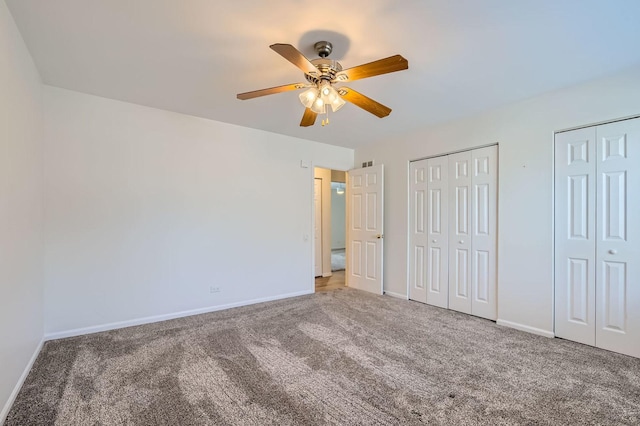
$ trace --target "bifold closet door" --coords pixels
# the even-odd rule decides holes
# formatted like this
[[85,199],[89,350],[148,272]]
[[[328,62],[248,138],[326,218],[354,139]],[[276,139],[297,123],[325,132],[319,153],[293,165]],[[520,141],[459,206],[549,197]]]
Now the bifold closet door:
[[472,238],[471,245],[471,293],[472,299],[471,314],[477,316],[494,320],[497,319],[497,209],[498,150],[496,146],[477,149],[472,151],[472,164],[471,223]]
[[497,174],[498,150],[497,145],[451,155],[449,157],[449,308],[455,310],[493,320],[497,318]]
[[595,207],[596,203],[595,180],[596,137],[595,128],[591,127],[570,132],[556,134],[555,159],[555,285],[556,312],[555,331],[556,336],[595,346]]
[[448,160],[446,156],[427,159],[427,283],[427,304],[448,308],[448,248],[449,244],[448,213],[449,206],[448,199]]
[[444,156],[410,163],[410,280],[409,299],[445,308],[448,308],[448,261],[448,224],[447,209],[448,205],[447,176],[448,158]]
[[640,357],[640,119],[633,119],[596,127],[596,170],[597,174],[596,189],[597,210],[596,215],[596,324],[595,334],[596,346],[633,356]]
[[497,245],[497,145],[410,163],[409,191],[410,195],[409,236],[409,299],[495,320],[497,315],[496,291]]
[[450,214],[449,227],[449,308],[457,311],[472,314],[471,276],[471,196],[472,183],[471,174],[471,165],[472,155],[471,151],[448,155],[449,165],[448,183],[449,193],[449,210]]
[[427,188],[427,159],[410,163],[409,190],[409,213],[410,242],[409,253],[409,299],[424,303],[427,302],[426,278],[427,274],[426,268],[427,262]]
[[636,195],[640,192],[640,119],[634,119],[556,134],[555,219],[555,293],[556,299],[555,334],[560,337],[634,356],[640,357],[640,247],[640,201]]

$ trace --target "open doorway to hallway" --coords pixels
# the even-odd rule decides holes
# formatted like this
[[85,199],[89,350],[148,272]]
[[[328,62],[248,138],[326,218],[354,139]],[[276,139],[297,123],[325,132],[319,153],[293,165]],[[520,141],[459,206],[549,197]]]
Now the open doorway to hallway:
[[346,173],[342,171],[333,170],[316,167],[314,171],[314,215],[315,219],[314,228],[314,241],[315,285],[316,291],[327,290],[345,286],[346,250]]

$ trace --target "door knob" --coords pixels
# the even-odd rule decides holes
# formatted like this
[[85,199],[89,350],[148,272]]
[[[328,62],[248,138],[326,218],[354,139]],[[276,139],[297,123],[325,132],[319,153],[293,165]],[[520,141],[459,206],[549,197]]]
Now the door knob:
[[437,243],[437,241],[438,240],[434,239],[433,238],[432,243]]
[[608,252],[608,253],[613,255],[617,254],[617,250],[613,249],[610,249]]
[[376,237],[376,239],[381,239],[383,238],[383,234],[377,234]]
[[464,242],[464,240],[459,240],[459,244],[463,244]]

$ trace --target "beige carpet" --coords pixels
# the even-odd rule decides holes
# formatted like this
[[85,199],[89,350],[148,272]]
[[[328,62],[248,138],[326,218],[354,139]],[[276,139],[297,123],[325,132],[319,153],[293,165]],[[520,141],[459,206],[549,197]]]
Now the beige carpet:
[[6,425],[291,425],[342,424],[348,425],[403,424],[497,425],[640,424],[640,360],[558,339],[549,339],[497,326],[492,322],[421,304],[345,289],[176,320],[46,343],[8,417]]

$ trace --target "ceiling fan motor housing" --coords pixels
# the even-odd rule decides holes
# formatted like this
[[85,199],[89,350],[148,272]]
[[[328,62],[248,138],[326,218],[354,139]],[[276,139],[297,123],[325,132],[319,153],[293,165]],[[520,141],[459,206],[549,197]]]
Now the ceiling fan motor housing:
[[334,60],[324,58],[321,58],[310,61],[319,71],[320,75],[315,75],[305,74],[306,79],[310,82],[316,84],[323,80],[332,81],[336,78],[336,74],[343,69],[340,63]]

